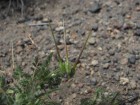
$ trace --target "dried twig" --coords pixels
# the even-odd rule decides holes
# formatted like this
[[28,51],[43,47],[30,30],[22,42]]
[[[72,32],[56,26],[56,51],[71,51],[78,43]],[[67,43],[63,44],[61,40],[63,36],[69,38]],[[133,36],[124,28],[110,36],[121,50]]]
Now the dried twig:
[[35,45],[35,47],[37,47],[38,49],[38,47],[34,41],[31,36],[31,34],[28,34],[28,38],[29,38],[33,45]]

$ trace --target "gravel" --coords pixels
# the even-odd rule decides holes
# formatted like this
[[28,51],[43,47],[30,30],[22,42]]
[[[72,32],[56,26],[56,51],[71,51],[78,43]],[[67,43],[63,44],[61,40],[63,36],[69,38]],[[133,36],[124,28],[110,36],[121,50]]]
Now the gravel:
[[[122,98],[125,103],[129,105],[133,105],[137,104],[140,99],[136,93],[140,94],[140,39],[139,6],[139,0],[97,0],[75,0],[72,2],[69,0],[55,0],[45,3],[38,0],[36,6],[33,6],[27,9],[27,15],[25,12],[25,17],[21,18],[17,12],[11,12],[12,14],[0,19],[0,68],[11,68],[12,66],[11,41],[13,41],[13,48],[14,52],[15,62],[23,67],[26,71],[30,70],[30,66],[35,56],[39,56],[40,61],[41,60],[45,59],[50,52],[54,52],[51,65],[54,67],[57,65],[57,56],[54,43],[51,34],[50,30],[47,25],[41,26],[32,26],[28,27],[27,24],[34,24],[43,22],[48,23],[51,18],[52,26],[62,58],[66,57],[65,56],[63,33],[64,28],[63,25],[63,19],[65,20],[65,24],[67,37],[66,41],[70,57],[69,58],[72,63],[73,64],[78,56],[88,32],[89,32],[89,28],[93,32],[91,37],[89,38],[88,43],[80,59],[79,63],[77,67],[75,76],[72,79],[63,81],[60,87],[61,88],[58,93],[62,98],[62,104],[66,105],[66,103],[73,105],[79,105],[80,99],[91,96],[94,92],[96,88],[104,88],[109,90],[107,91],[118,91],[123,98]],[[4,15],[7,11],[1,11],[5,9],[0,9],[0,15]],[[32,42],[32,41],[38,46],[36,48]],[[32,36],[31,39],[27,36],[30,34]],[[14,17],[11,15],[14,14]],[[131,94],[127,94],[131,92]]]

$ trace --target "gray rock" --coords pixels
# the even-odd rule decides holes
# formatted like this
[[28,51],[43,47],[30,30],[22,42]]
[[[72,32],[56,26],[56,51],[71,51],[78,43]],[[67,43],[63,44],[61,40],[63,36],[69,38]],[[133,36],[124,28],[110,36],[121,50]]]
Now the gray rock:
[[90,45],[94,45],[96,42],[95,38],[91,37],[88,41],[88,42]]
[[77,96],[77,94],[75,93],[72,94],[72,99],[75,99]]
[[88,11],[92,13],[99,13],[101,9],[101,5],[99,3],[93,2],[95,3],[91,6],[93,7],[90,7]]
[[137,87],[136,81],[135,80],[131,80],[130,83],[131,88],[134,89]]
[[124,30],[132,29],[133,26],[131,24],[125,23],[124,22],[123,29]]
[[0,51],[0,57],[5,57],[7,55],[7,51],[4,49]]
[[96,78],[91,78],[90,83],[95,86],[96,84],[97,86],[97,82],[98,83]]
[[24,41],[21,43],[23,45],[24,43],[24,46],[28,45],[32,45],[32,43],[30,39],[27,38],[22,40]]
[[19,18],[17,21],[18,24],[24,23],[24,22],[28,21],[28,19],[23,17],[24,18]]
[[97,31],[98,29],[98,25],[96,24],[95,23],[92,27],[93,32],[94,31]]
[[140,23],[136,23],[136,28],[139,29],[140,29]]
[[119,81],[120,77],[120,74],[118,73],[114,75],[115,80],[118,81]]
[[66,37],[66,44],[69,45],[73,43],[71,39],[68,37]]
[[109,63],[105,63],[104,65],[103,63],[103,69],[108,69],[109,67]]
[[91,63],[91,65],[96,66],[99,64],[98,60],[93,60]]
[[137,93],[133,93],[131,94],[130,94],[128,98],[128,102],[132,103],[133,102],[139,98],[139,94]]
[[130,57],[129,55],[128,62],[131,64],[135,64],[136,62],[136,56],[135,55],[131,55]]
[[115,55],[112,59],[113,63],[115,64],[116,63],[117,65],[118,61],[118,59]]
[[136,29],[134,35],[139,36],[140,36],[140,29]]
[[90,71],[86,71],[85,74],[85,76],[89,76],[90,75]]
[[113,56],[115,54],[115,50],[111,49],[107,52],[111,55],[109,56]]
[[140,55],[136,55],[136,60],[139,60],[140,59]]
[[60,38],[56,38],[56,43],[57,45],[61,45],[63,43],[60,42]]
[[96,83],[98,83],[96,78],[91,78],[90,83],[95,86],[98,84]]
[[78,31],[78,35],[80,36],[84,36],[85,35],[85,31],[80,29]]

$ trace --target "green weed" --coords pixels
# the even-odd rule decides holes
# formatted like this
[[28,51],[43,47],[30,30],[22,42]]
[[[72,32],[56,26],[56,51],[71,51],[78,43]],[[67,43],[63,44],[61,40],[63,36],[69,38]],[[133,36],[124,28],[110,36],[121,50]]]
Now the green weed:
[[56,74],[57,75],[53,75],[54,71],[53,70],[53,73],[49,67],[50,60],[51,62],[52,52],[45,61],[41,63],[39,63],[37,57],[33,63],[34,67],[35,68],[32,68],[33,73],[31,74],[26,73],[19,67],[18,67],[14,70],[12,78],[13,82],[11,83],[7,83],[6,80],[6,76],[4,75],[0,77],[0,99],[1,105],[47,105],[60,105],[60,104],[53,102],[49,97],[50,93],[51,93],[57,90],[57,86],[60,84],[61,80],[60,76]]
[[[77,60],[76,58],[76,62],[73,64],[71,64],[71,63],[68,58],[69,58],[68,50],[66,42],[64,44],[65,44],[66,56],[66,60],[65,61],[61,58],[58,46],[57,45],[55,37],[53,30],[51,26],[51,24],[49,24],[51,32],[51,34],[53,38],[55,45],[59,61],[58,62],[59,67],[58,65],[58,67],[60,74],[65,75],[70,78],[71,77],[75,74],[76,68],[80,58],[81,57],[84,50],[86,46],[88,40],[91,34],[91,30],[87,37],[79,54]],[[64,24],[64,20],[63,22],[64,32],[64,40],[66,41],[66,32]]]
[[106,94],[104,93],[106,92],[101,89],[97,89],[94,95],[92,96],[94,97],[83,99],[81,101],[81,105],[122,105],[120,100],[119,99],[118,95],[119,97],[119,94],[117,93],[110,93]]

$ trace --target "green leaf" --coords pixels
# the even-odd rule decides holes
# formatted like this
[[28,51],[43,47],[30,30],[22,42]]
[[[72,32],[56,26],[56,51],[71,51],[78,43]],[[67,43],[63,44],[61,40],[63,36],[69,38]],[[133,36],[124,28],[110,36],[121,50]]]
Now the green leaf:
[[9,89],[5,92],[8,94],[13,94],[15,92],[11,89]]
[[0,94],[3,93],[4,93],[4,91],[1,87],[0,89]]
[[61,74],[65,74],[66,72],[65,62],[63,63],[64,62],[59,62],[59,69]]
[[15,70],[14,69],[13,77],[18,80],[19,79],[23,76],[23,72],[20,66],[17,66]]

